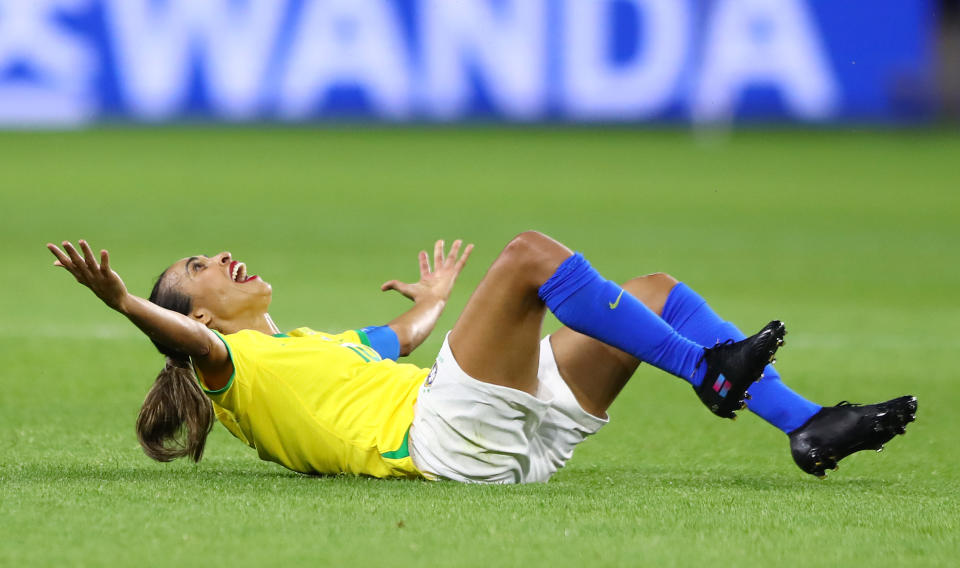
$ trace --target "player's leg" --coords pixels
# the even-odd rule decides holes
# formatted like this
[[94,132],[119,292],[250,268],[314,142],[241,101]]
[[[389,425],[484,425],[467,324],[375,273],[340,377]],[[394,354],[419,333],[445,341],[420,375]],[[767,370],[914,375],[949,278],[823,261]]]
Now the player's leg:
[[[908,396],[873,405],[854,405],[843,403],[834,407],[821,407],[807,400],[786,386],[774,366],[767,366],[763,377],[749,388],[748,409],[789,435],[793,457],[798,466],[806,472],[820,476],[824,475],[826,469],[836,469],[839,460],[852,453],[866,449],[879,449],[895,435],[904,433],[906,425],[914,419],[917,407],[916,397]],[[681,333],[705,345],[711,342],[740,339],[744,336],[733,324],[720,318],[705,301],[688,286],[671,278],[663,282],[657,302],[662,307],[661,316]],[[662,292],[669,286],[668,296],[662,296]]]
[[[540,233],[526,232],[514,239],[495,262],[468,303],[449,338],[450,348],[463,371],[480,380],[535,393],[538,349],[535,338],[539,335],[545,305],[567,326],[691,382],[705,402],[718,415],[732,417],[750,383],[758,378],[764,364],[775,352],[783,333],[782,323],[774,322],[749,340],[706,350],[679,334],[648,307],[615,284],[604,279],[579,255],[572,255],[569,249]],[[708,393],[702,388],[705,376],[715,388]]]
[[[550,339],[558,369],[584,410],[598,417],[605,417],[606,411],[638,368],[640,360],[625,352],[564,326],[551,335]],[[632,279],[623,284],[623,289],[647,306],[650,310],[659,315],[670,290],[677,283],[672,277],[660,273]]]
[[682,337],[644,305],[628,295],[624,297],[620,287],[604,279],[580,256],[558,242],[540,233],[528,231],[513,239],[498,257],[475,291],[450,334],[449,346],[461,369],[478,380],[519,389],[534,395],[538,387],[539,340],[545,309],[550,309],[562,322],[600,340],[623,348],[636,357],[688,380],[704,375],[704,366],[699,364],[704,355],[700,346]]
[[537,295],[537,290],[555,271],[562,262],[574,253],[558,242],[539,234],[523,233],[512,240],[499,255],[471,296],[448,337],[449,346],[460,368],[471,377],[486,382],[518,389],[534,395],[537,391],[537,375],[542,324],[547,308]]
[[[728,340],[738,341],[746,336],[733,324],[721,318],[706,301],[687,285],[671,278],[673,283],[663,301],[661,314],[664,320],[680,332],[701,344],[707,346]],[[789,433],[802,425],[822,408],[818,405],[807,400],[796,393],[783,383],[778,372],[771,364],[764,369],[763,377],[751,386],[747,393],[751,396],[747,401],[748,409],[785,433]]]
[[[639,361],[622,352],[567,328],[562,328],[550,337],[559,369],[584,408],[592,413],[605,411],[635,371]],[[659,315],[682,335],[707,347],[731,339],[737,341],[746,338],[735,326],[719,318],[705,301],[671,276],[662,272],[632,279],[622,285],[624,289]],[[769,422],[787,433],[805,423],[820,407],[802,398],[783,384],[773,365],[767,365],[762,379],[751,385],[748,391],[751,397],[747,402],[748,408]]]

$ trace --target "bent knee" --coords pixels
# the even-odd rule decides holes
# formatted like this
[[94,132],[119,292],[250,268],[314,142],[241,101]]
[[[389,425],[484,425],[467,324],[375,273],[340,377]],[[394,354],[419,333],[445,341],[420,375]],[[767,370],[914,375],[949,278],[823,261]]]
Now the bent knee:
[[522,256],[535,254],[537,250],[543,246],[546,241],[553,241],[548,237],[539,231],[529,230],[520,233],[510,240],[504,249],[503,254],[516,255]]
[[622,287],[633,293],[643,290],[660,289],[671,289],[680,281],[666,273],[658,272],[634,278],[624,283]]
[[667,297],[672,289],[680,282],[677,279],[666,273],[659,272],[635,278],[624,283],[622,287],[631,294],[659,314],[662,309]]
[[536,280],[544,280],[552,274],[560,263],[572,254],[570,250],[555,240],[540,232],[531,230],[522,232],[513,238],[505,247],[497,259],[496,264],[507,267],[512,271],[531,276]]
[[679,280],[678,280],[669,274],[661,272],[656,272],[638,278],[638,280],[642,280],[649,285],[663,288],[665,287],[669,289],[679,283]]

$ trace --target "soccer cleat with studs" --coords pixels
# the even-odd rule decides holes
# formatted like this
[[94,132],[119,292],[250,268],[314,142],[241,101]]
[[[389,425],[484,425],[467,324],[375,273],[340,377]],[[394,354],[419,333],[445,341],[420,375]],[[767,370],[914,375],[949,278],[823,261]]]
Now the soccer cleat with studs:
[[706,374],[700,386],[694,388],[700,399],[714,414],[725,418],[736,419],[735,411],[745,408],[746,392],[750,385],[761,377],[765,366],[774,362],[777,349],[784,344],[785,327],[783,323],[775,320],[769,323],[758,333],[739,342],[727,341],[705,349],[700,362],[706,363]]
[[915,420],[917,409],[917,399],[913,396],[904,396],[881,403],[869,405],[852,404],[845,401],[833,407],[824,407],[802,426],[789,434],[792,456],[797,465],[804,471],[820,478],[826,477],[827,470],[837,470],[839,461],[853,453],[870,449],[882,451],[885,444],[895,436],[905,434],[907,424]]

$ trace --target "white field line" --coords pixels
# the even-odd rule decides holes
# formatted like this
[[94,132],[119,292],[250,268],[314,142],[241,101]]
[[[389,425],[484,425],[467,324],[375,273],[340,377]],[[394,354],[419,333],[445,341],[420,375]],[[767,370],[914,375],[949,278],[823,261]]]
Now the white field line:
[[[919,348],[928,350],[953,349],[957,347],[958,342],[918,335],[883,333],[869,333],[833,334],[792,334],[787,336],[785,349],[790,350],[880,349],[915,349]],[[51,339],[82,339],[121,340],[144,339],[144,334],[131,324],[74,324],[76,323],[18,325],[2,322],[0,326],[0,337],[13,339],[33,337]]]
[[[66,322],[61,324],[46,323],[17,325],[7,322],[0,322],[0,338],[29,338],[33,337],[49,339],[81,339],[85,338],[115,340],[146,339],[145,335],[132,324],[122,322],[107,324],[79,324]],[[342,327],[326,326],[326,330],[340,330],[329,332],[334,333],[354,328],[347,326]],[[324,330],[320,326],[313,329]]]
[[54,324],[45,323],[41,324],[15,325],[4,322],[0,324],[0,337],[7,338],[28,338],[63,339],[79,339],[83,338],[102,339],[121,339],[144,338],[144,334],[131,324],[124,325],[120,324],[76,324],[72,323]]

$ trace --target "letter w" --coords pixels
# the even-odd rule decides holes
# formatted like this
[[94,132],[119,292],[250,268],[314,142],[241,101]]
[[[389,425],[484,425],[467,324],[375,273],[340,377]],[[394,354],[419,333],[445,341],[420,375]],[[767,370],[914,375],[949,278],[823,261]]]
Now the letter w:
[[265,77],[287,2],[278,0],[104,0],[108,26],[116,58],[119,86],[131,113],[145,119],[159,120],[183,111],[191,89],[191,72],[195,65],[202,70],[208,97],[214,113],[233,119],[249,118],[256,113],[261,102]]

